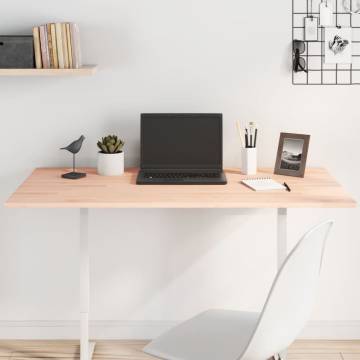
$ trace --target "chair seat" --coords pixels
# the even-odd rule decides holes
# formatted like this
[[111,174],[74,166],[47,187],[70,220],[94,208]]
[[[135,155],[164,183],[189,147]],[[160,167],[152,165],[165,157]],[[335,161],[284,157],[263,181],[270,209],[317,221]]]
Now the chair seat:
[[226,310],[210,310],[200,314],[168,331],[147,345],[144,349],[144,353],[168,360],[237,360],[244,352],[256,327],[260,313],[234,311]]

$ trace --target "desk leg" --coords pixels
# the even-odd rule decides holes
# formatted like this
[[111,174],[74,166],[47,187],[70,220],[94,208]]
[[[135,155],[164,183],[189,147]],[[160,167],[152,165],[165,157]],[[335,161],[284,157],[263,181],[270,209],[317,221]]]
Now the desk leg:
[[89,343],[89,293],[90,287],[89,281],[90,277],[89,268],[89,256],[88,233],[88,209],[81,208],[80,211],[80,360],[91,360],[95,346],[95,343]]
[[277,265],[279,270],[287,256],[287,209],[285,208],[279,208],[277,211]]
[[[280,269],[287,256],[287,208],[279,208],[277,211],[277,265],[278,269]],[[286,360],[287,356],[287,349],[283,349],[285,350],[278,354],[277,359],[282,360]]]

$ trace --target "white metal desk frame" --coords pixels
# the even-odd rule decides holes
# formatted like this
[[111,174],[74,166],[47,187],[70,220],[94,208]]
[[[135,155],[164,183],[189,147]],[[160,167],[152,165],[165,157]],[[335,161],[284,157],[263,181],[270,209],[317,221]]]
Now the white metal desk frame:
[[[95,342],[89,342],[89,318],[90,296],[90,261],[89,254],[88,231],[88,220],[89,208],[81,208],[80,211],[80,360],[91,360],[95,346]],[[287,208],[279,208],[277,211],[277,262],[278,268],[280,268],[287,255]]]

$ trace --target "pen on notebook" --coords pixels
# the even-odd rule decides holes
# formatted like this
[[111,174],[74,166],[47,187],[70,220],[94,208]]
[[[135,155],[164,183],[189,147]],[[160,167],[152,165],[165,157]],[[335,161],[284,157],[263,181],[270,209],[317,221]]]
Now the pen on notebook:
[[288,186],[286,182],[284,182],[283,185],[285,186],[287,191],[290,192],[291,192],[291,190],[289,186]]

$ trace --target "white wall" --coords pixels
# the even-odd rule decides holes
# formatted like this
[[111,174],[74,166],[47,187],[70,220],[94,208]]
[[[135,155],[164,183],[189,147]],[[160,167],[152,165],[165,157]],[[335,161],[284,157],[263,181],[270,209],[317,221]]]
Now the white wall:
[[[35,166],[68,166],[71,157],[57,149],[83,133],[87,138],[79,158],[80,165],[95,165],[97,138],[109,132],[116,132],[126,140],[126,165],[137,165],[139,157],[139,112],[224,112],[224,161],[226,166],[239,166],[239,144],[234,123],[236,119],[257,121],[261,128],[259,141],[260,165],[273,167],[275,159],[279,132],[286,131],[312,134],[308,165],[325,165],[356,199],[360,197],[358,156],[359,136],[359,87],[292,86],[289,68],[291,59],[291,1],[127,0],[30,1],[24,0],[4,0],[0,12],[1,34],[27,34],[32,25],[53,21],[74,21],[80,24],[85,63],[99,63],[100,71],[95,76],[82,78],[2,78],[0,83],[1,115],[1,142],[0,199],[3,203]],[[264,300],[276,270],[275,211],[195,210],[91,210],[91,320],[103,320],[94,336],[143,336],[147,325],[154,331],[210,307],[258,310]],[[78,318],[78,212],[74,210],[13,210],[0,208],[0,337],[47,336],[74,336],[67,329]],[[360,338],[360,291],[358,285],[360,265],[359,210],[291,210],[289,215],[291,244],[313,224],[330,217],[336,220],[326,256],[318,304],[312,318],[316,336],[327,336],[326,331]],[[66,330],[62,332],[45,327],[61,324]],[[106,331],[101,324],[115,327]]]

